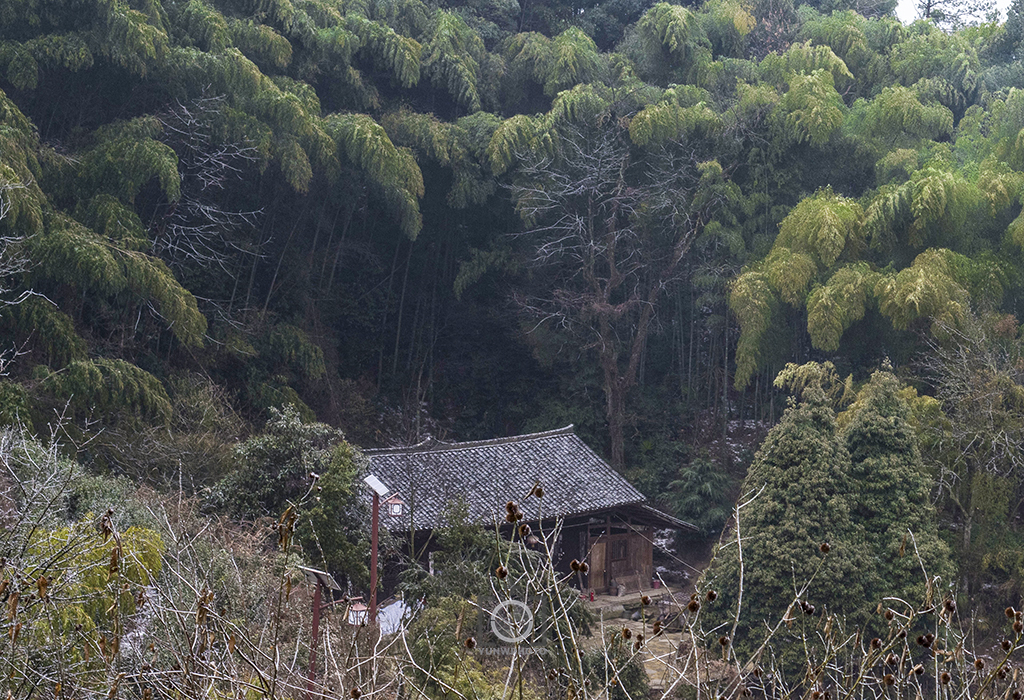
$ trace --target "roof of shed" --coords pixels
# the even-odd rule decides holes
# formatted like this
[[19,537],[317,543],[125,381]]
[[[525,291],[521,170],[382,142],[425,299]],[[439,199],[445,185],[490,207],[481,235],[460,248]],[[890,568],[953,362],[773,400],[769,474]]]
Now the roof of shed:
[[[432,529],[443,525],[446,505],[460,499],[466,504],[470,521],[488,524],[504,520],[506,502],[517,501],[528,519],[571,516],[628,504],[643,504],[645,497],[583,442],[570,425],[557,430],[482,441],[454,443],[431,439],[409,447],[367,450],[371,470],[409,509],[401,516],[384,516],[388,529]],[[541,500],[528,496],[537,482],[543,486],[544,496]]]

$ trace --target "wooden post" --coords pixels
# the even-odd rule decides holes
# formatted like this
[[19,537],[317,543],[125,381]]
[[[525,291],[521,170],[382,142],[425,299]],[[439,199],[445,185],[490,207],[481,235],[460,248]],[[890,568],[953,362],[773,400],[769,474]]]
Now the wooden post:
[[369,623],[372,625],[376,623],[377,601],[377,590],[378,582],[377,577],[378,543],[379,503],[379,497],[376,491],[373,495],[372,510],[371,545],[371,560],[370,567],[371,585],[369,611]]
[[313,605],[313,617],[310,650],[310,662],[307,686],[307,696],[308,700],[312,700],[316,669],[316,655],[319,638],[319,625],[321,602],[321,591],[322,583],[316,583]]

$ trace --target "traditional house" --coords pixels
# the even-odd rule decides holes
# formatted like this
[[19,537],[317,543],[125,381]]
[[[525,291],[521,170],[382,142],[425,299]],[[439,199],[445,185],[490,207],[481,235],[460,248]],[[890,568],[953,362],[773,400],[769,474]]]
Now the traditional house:
[[[409,447],[366,451],[371,471],[391,490],[381,507],[381,526],[411,539],[418,553],[421,547],[429,557],[431,532],[442,526],[450,503],[463,502],[471,522],[510,530],[505,522],[506,502],[518,501],[530,523],[547,531],[559,520],[563,528],[553,553],[555,568],[568,573],[571,560],[588,561],[589,573],[581,585],[601,593],[620,587],[630,591],[649,588],[653,573],[653,543],[655,528],[696,529],[691,525],[647,505],[645,497],[576,436],[572,425],[558,430],[483,441],[452,443],[431,439]],[[542,500],[528,496],[539,483],[544,493]]]

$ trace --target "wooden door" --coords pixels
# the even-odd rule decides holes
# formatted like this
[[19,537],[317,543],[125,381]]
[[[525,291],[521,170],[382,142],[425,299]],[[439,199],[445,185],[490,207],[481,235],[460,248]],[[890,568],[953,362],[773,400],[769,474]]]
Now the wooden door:
[[607,587],[606,572],[606,543],[603,541],[598,541],[591,544],[589,556],[589,586],[596,591],[604,591]]

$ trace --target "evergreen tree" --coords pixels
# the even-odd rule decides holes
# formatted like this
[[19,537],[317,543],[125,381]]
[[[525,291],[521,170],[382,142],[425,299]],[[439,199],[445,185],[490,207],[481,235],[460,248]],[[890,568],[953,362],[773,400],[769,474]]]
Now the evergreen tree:
[[[853,520],[856,498],[855,485],[851,477],[849,454],[837,430],[834,414],[819,382],[804,389],[801,401],[792,403],[777,426],[767,436],[744,481],[738,523],[734,521],[732,531],[719,546],[701,587],[716,590],[719,598],[709,605],[705,624],[718,625],[727,633],[740,605],[734,645],[745,651],[756,647],[764,637],[765,625],[773,627],[786,617],[811,618],[792,606],[798,598],[808,605],[803,612],[816,615],[840,613],[857,622],[874,603],[875,576],[869,565],[870,555],[863,529]],[[800,631],[800,624],[782,630]]]
[[891,372],[884,370],[874,373],[847,414],[852,414],[842,434],[852,461],[851,475],[858,489],[852,515],[862,528],[872,549],[873,565],[887,591],[914,604],[924,600],[930,579],[936,578],[946,585],[951,581],[953,569],[947,544],[938,537],[934,509],[930,501],[930,483],[924,472],[916,436],[908,420],[909,408],[900,395],[900,383]]
[[220,482],[209,500],[214,506],[225,507],[237,517],[252,518],[267,516],[293,519],[298,542],[302,545],[306,559],[344,579],[355,582],[364,582],[369,572],[365,563],[366,541],[365,527],[369,520],[366,504],[358,498],[356,488],[358,473],[357,453],[338,430],[322,423],[303,421],[298,409],[288,404],[283,410],[270,409],[271,417],[262,434],[253,437],[238,446],[236,453],[238,469]]

